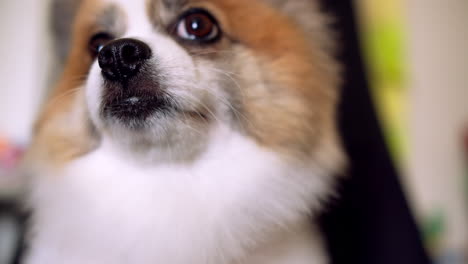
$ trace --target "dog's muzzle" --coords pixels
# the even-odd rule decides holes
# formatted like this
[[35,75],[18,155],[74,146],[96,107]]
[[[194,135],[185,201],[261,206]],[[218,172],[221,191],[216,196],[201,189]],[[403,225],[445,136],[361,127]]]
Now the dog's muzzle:
[[167,94],[162,89],[157,74],[157,70],[151,62],[152,52],[149,46],[145,43],[139,40],[128,38],[122,38],[110,42],[102,48],[98,55],[98,61],[104,81],[101,108],[101,115],[106,120],[115,120],[128,127],[135,128],[140,128],[146,126],[150,118],[158,113],[166,113],[173,109]]

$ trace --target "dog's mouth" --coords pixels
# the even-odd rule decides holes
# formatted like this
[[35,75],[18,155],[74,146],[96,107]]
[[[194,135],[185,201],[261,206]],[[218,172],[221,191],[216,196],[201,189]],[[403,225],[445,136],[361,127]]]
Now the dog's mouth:
[[168,95],[151,95],[145,94],[141,95],[135,94],[136,95],[119,96],[103,102],[102,113],[102,117],[107,121],[116,122],[130,129],[141,129],[152,125],[162,119],[172,119],[176,118],[181,119],[201,119],[206,120],[207,116],[203,111],[183,109],[175,100]]
[[116,98],[105,103],[103,109],[104,116],[107,118],[117,119],[125,123],[126,122],[138,121],[139,120],[143,121],[147,119],[156,113],[166,113],[173,108],[172,104],[165,98],[161,96],[141,96],[136,95],[132,96],[128,96],[123,98]]

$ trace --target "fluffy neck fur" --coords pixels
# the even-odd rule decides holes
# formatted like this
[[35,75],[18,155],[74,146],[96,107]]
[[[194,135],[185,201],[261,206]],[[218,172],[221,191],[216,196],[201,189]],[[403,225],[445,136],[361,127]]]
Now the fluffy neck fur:
[[170,263],[174,264],[275,263],[308,263],[315,258],[321,264],[320,244],[307,223],[307,215],[329,188],[323,171],[311,164],[306,167],[286,163],[272,153],[260,148],[252,141],[226,128],[219,127],[213,135],[208,149],[194,164],[155,166],[142,166],[134,161],[125,160],[106,139],[97,150],[73,162],[62,169],[48,172],[49,176],[36,178],[31,199],[34,208],[41,208],[34,215],[31,238],[34,242],[26,264],[91,263]]

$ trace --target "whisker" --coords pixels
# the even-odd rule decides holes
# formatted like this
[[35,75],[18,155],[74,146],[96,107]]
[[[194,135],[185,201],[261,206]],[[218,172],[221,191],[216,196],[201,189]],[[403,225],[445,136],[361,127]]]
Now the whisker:
[[81,90],[81,87],[77,87],[72,89],[71,89],[61,93],[57,95],[52,96],[50,100],[47,103],[47,107],[52,107],[61,102],[61,98],[62,99],[65,97],[73,94],[76,93]]

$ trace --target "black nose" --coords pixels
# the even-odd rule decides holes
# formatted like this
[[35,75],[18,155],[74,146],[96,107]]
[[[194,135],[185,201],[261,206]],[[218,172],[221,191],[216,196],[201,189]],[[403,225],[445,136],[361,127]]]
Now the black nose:
[[122,38],[110,42],[99,52],[98,59],[99,66],[101,67],[103,76],[109,80],[122,82],[127,80],[136,75],[145,61],[151,57],[151,50],[149,46],[143,42],[135,39],[127,38]]

